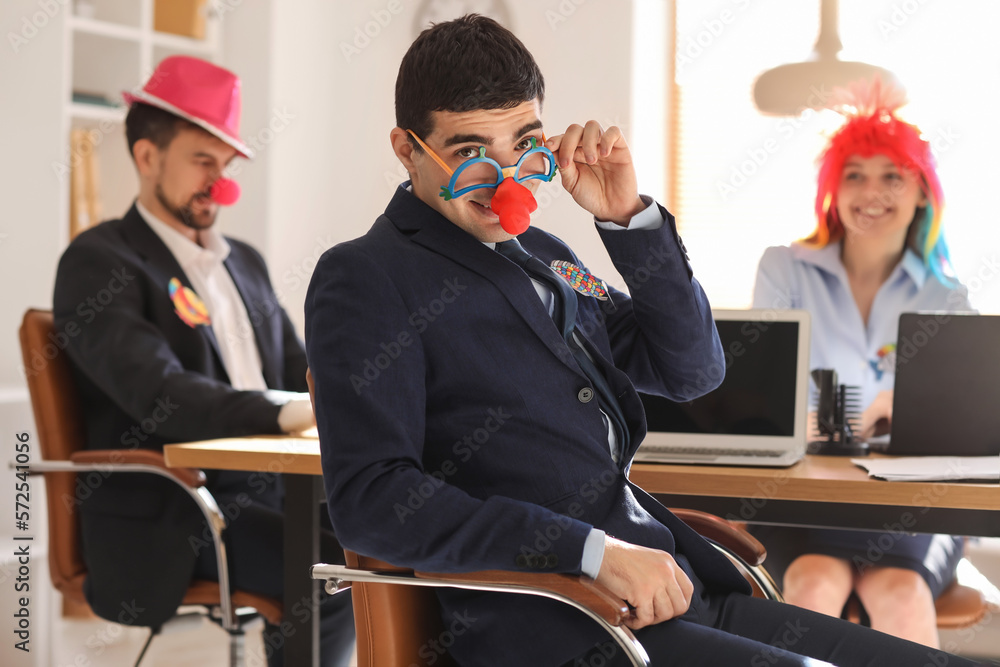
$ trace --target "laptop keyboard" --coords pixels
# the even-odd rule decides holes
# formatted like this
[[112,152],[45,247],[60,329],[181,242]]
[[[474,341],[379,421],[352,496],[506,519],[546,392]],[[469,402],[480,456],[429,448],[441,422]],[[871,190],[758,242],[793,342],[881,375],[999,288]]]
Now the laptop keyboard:
[[683,447],[664,445],[643,444],[639,450],[646,455],[653,454],[688,457],[703,456],[711,457],[732,456],[778,458],[784,456],[787,452],[786,450],[733,448],[703,447]]

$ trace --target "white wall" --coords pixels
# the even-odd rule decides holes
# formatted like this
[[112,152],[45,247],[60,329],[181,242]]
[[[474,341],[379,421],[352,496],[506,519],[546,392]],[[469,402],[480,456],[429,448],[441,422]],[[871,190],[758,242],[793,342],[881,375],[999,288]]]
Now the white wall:
[[[63,11],[50,18],[43,13],[37,20],[40,28],[31,23],[31,17],[39,12],[37,3],[29,0],[6,0],[0,4],[0,181],[0,199],[3,209],[0,219],[0,389],[23,386],[17,331],[23,312],[30,306],[50,307],[56,265],[64,240],[55,230],[62,228],[51,223],[61,215],[63,202],[51,195],[59,177],[51,166],[65,160],[69,148],[63,146],[60,133],[50,131],[62,125],[61,103],[65,82],[56,77],[37,77],[40,71],[60,71],[60,61],[67,56],[63,48]],[[18,42],[16,53],[9,37],[10,33],[29,36],[25,45]]]
[[[318,0],[283,0],[273,11],[270,108],[282,109],[294,116],[287,128],[277,134],[262,156],[269,177],[266,251],[275,285],[293,320],[301,327],[305,291],[316,260],[328,246],[363,235],[386,206],[396,185],[407,177],[391,151],[388,135],[394,124],[394,85],[399,62],[414,37],[418,2],[399,3],[400,13],[392,14],[398,3],[379,0],[335,4]],[[604,0],[509,0],[512,28],[534,54],[547,80],[544,120],[548,134],[559,134],[571,123],[596,119],[606,125],[619,124],[628,132],[631,113],[631,2]],[[540,209],[534,222],[569,241],[596,274],[620,285],[589,218],[554,181],[539,194]],[[240,235],[239,225],[226,221],[228,231]]]

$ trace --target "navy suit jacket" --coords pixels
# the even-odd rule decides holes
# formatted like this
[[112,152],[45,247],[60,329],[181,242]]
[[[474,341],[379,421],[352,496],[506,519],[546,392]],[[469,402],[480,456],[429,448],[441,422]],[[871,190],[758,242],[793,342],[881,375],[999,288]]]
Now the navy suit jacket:
[[[661,230],[599,232],[632,297],[613,289],[609,303],[578,295],[577,330],[618,397],[630,429],[632,447],[616,465],[610,454],[606,428],[584,373],[578,367],[525,272],[452,223],[401,187],[366,236],[328,250],[317,266],[306,300],[306,348],[316,386],[316,407],[329,509],[337,535],[344,547],[403,566],[439,573],[491,569],[579,573],[584,543],[593,526],[628,542],[686,554],[708,588],[747,589],[742,577],[703,540],[627,478],[629,461],[645,433],[645,417],[635,388],[684,401],[701,367],[722,362],[722,352],[706,296],[693,277],[669,213]],[[540,598],[441,590],[446,627],[458,627],[452,652],[461,664],[562,664],[604,638],[580,613]],[[580,263],[564,242],[534,227],[518,237],[525,248],[547,264],[556,259]]]
[[[63,336],[82,403],[88,449],[148,449],[160,451],[165,443],[280,432],[276,418],[281,408],[258,391],[237,391],[231,386],[211,327],[187,325],[176,313],[166,286],[174,276],[190,288],[191,284],[174,257],[133,206],[123,219],[107,221],[80,234],[66,250],[59,263],[54,294],[54,321],[57,337]],[[78,489],[84,556],[89,571],[85,589],[92,607],[100,616],[118,621],[124,610],[130,623],[155,626],[172,616],[191,579],[197,549],[211,540],[203,531],[203,520],[193,501],[168,480],[148,475],[99,475],[81,475]],[[306,356],[290,321],[276,298],[262,257],[247,244],[228,238],[232,250],[225,264],[245,304],[261,359],[263,375],[269,388],[305,391]],[[277,476],[208,471],[208,489],[217,494],[246,493],[248,497],[280,510],[282,490]]]

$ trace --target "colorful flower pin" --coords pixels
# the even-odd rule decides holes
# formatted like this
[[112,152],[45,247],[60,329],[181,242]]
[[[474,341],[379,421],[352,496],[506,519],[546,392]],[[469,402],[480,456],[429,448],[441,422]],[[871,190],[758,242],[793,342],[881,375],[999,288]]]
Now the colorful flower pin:
[[550,267],[568,283],[574,290],[584,295],[596,298],[603,301],[609,298],[605,282],[579,266],[564,260],[556,260],[551,262]]
[[168,282],[168,291],[175,308],[177,314],[184,323],[193,328],[199,325],[210,325],[211,321],[206,306],[193,290],[183,285],[175,276]]

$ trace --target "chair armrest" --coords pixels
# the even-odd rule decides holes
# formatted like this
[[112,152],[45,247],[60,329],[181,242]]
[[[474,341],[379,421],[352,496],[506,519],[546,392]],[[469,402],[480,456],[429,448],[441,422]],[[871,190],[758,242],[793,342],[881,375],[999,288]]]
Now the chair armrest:
[[[635,667],[649,667],[649,656],[623,621],[629,616],[629,607],[604,587],[585,577],[558,574],[524,573],[501,571],[485,571],[455,574],[443,574],[417,573],[389,565],[384,569],[356,568],[319,563],[310,568],[310,578],[325,580],[324,588],[329,593],[335,593],[346,588],[344,582],[387,584],[432,587],[444,587],[534,595],[557,600],[573,607],[585,614],[609,632]],[[352,560],[353,551],[345,550],[348,560]]]
[[501,585],[520,586],[526,589],[546,590],[571,599],[586,607],[603,618],[611,625],[620,626],[630,617],[631,613],[627,604],[603,585],[588,577],[553,573],[526,573],[494,570],[463,573],[438,574],[419,572],[414,572],[415,578],[443,580],[485,585]]
[[717,543],[731,551],[744,561],[751,566],[759,566],[764,562],[766,555],[766,550],[762,544],[750,534],[735,528],[727,521],[715,515],[695,510],[671,508],[672,512],[686,524],[704,537]]
[[171,473],[190,488],[196,488],[203,487],[206,483],[206,475],[202,470],[187,468],[170,468],[166,466],[162,452],[138,449],[130,450],[81,450],[73,453],[69,458],[73,463],[90,464],[105,464],[109,465],[122,464],[139,464],[156,466]]

